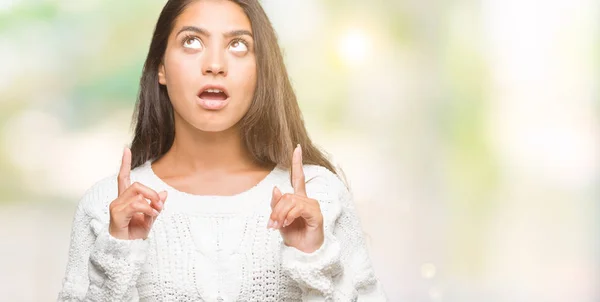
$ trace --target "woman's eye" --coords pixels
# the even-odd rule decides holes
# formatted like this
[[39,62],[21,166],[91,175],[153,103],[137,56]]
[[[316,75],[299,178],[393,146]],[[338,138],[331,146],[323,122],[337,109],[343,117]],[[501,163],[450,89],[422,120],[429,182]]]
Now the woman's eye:
[[247,46],[244,42],[237,40],[235,41],[233,41],[230,45],[230,49],[235,52],[244,52],[248,50],[248,48]]
[[184,47],[194,49],[200,49],[202,48],[202,44],[198,38],[187,38],[184,42]]

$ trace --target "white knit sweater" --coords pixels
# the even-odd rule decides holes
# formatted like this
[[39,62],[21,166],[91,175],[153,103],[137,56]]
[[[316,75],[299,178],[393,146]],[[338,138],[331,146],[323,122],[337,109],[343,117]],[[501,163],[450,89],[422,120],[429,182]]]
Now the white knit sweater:
[[350,193],[337,176],[324,167],[304,164],[307,196],[319,201],[324,218],[325,240],[321,248],[312,253],[305,253],[283,244],[279,231],[266,228],[271,211],[270,204],[273,186],[278,186],[283,193],[293,193],[288,170],[277,167],[253,188],[233,196],[220,196],[192,195],[172,188],[155,175],[149,162],[131,171],[131,181],[141,183],[157,191],[168,190],[168,196],[163,210],[155,222],[147,239],[127,240],[116,239],[108,233],[109,205],[117,196],[116,174],[98,182],[87,191],[78,204],[73,223],[68,263],[58,301],[309,301],[386,301],[381,286],[374,274]]

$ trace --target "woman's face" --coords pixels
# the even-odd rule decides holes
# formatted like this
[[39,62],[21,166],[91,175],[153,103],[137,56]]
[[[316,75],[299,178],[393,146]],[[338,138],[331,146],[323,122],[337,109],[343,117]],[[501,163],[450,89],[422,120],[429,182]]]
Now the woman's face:
[[159,83],[166,86],[172,104],[176,113],[176,121],[180,117],[186,122],[199,130],[215,132],[226,130],[235,125],[246,113],[253,98],[256,84],[256,64],[251,24],[241,7],[231,1],[213,0],[202,0],[191,3],[177,19],[170,35],[163,62],[159,68]]

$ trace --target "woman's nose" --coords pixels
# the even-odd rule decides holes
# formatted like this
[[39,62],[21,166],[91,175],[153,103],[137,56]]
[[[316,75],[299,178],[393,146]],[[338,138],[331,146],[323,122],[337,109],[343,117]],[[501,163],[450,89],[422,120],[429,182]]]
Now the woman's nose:
[[220,75],[227,76],[227,68],[225,60],[225,56],[222,50],[212,49],[207,51],[208,52],[204,62],[203,70],[203,74],[206,75],[211,74],[216,75]]

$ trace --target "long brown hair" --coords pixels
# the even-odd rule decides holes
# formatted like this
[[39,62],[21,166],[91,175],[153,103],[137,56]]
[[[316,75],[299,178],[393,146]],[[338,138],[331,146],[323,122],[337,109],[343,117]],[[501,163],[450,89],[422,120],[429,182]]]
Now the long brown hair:
[[[335,173],[337,172],[324,153],[313,144],[307,133],[297,100],[289,79],[275,32],[265,12],[257,0],[230,0],[239,5],[244,11],[250,20],[254,37],[257,66],[257,84],[253,100],[246,114],[239,122],[242,139],[256,162],[262,165],[280,165],[285,168],[290,168],[292,151],[298,143],[303,147],[303,163],[323,166]],[[165,87],[159,84],[158,71],[167,47],[168,38],[173,28],[176,19],[189,4],[198,0],[168,0],[164,7],[157,22],[142,73],[138,98],[133,116],[134,136],[131,146],[132,156],[132,168],[138,167],[149,160],[156,160],[163,156],[172,146],[175,134],[174,111]]]

